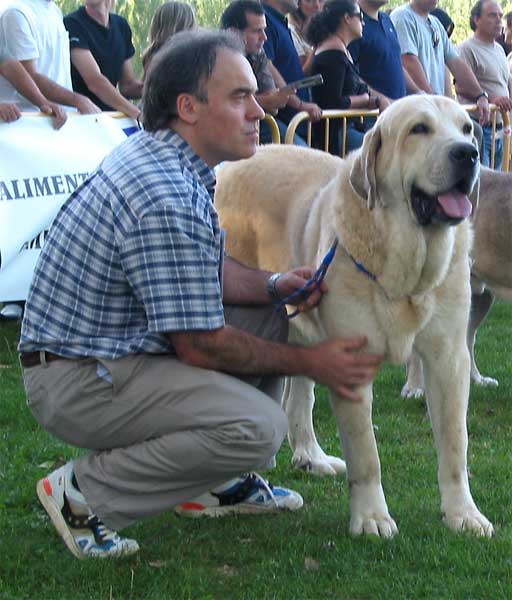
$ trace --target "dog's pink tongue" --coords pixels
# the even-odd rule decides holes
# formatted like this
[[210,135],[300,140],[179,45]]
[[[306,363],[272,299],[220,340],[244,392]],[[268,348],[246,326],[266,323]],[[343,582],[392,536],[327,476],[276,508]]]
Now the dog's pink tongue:
[[438,201],[447,216],[455,218],[465,218],[471,215],[472,211],[472,205],[467,195],[455,189],[454,189],[444,194],[438,196]]

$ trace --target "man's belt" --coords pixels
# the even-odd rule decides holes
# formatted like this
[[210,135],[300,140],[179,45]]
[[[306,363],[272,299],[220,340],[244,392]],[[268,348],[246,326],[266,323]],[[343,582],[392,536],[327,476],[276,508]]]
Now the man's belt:
[[[41,358],[41,354],[38,350],[33,352],[21,353],[20,356],[20,362],[23,367],[28,368],[36,366],[42,364]],[[43,353],[47,363],[59,360],[70,360],[65,357],[45,351]]]

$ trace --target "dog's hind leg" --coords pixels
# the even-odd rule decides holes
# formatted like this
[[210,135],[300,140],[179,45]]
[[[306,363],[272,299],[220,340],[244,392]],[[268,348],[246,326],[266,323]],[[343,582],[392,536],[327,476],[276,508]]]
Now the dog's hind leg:
[[424,393],[424,388],[423,371],[421,359],[417,353],[413,349],[413,351],[407,362],[407,380],[401,391],[401,396],[408,399],[413,398],[415,399],[423,397]]
[[471,309],[467,335],[467,343],[470,354],[471,362],[471,380],[479,385],[486,386],[498,386],[498,382],[495,378],[482,376],[476,364],[474,349],[476,338],[477,329],[486,317],[491,308],[494,301],[494,297],[492,293],[489,289],[484,288],[483,291],[473,291],[471,302]]
[[313,423],[313,409],[315,400],[314,393],[314,382],[306,377],[297,376],[286,378],[283,396],[283,406],[288,418],[288,440],[293,453],[292,464],[297,467],[316,475],[336,475],[340,473],[344,473],[346,469],[345,462],[339,458],[327,455],[320,446],[316,438]]

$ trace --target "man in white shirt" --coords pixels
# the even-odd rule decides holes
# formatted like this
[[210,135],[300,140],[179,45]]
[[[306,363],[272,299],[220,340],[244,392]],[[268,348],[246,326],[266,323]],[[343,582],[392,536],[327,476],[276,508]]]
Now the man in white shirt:
[[[56,103],[75,108],[82,114],[100,112],[99,108],[87,98],[72,91],[70,67],[69,38],[63,24],[61,11],[52,0],[12,0],[5,3],[0,9],[0,50],[21,62],[45,97]],[[0,76],[0,102],[15,102],[22,111],[38,110],[38,108],[29,102],[9,81]]]
[[[495,104],[501,109],[507,111],[512,110],[512,78],[503,48],[496,40],[501,32],[501,23],[503,15],[500,5],[494,0],[478,0],[472,9],[470,17],[470,25],[475,35],[459,45],[458,50],[461,58],[470,68],[484,91],[488,94],[490,102]],[[497,117],[494,162],[494,168],[501,169],[503,155],[503,122],[499,112]],[[485,145],[483,165],[490,166],[491,162],[492,136],[492,125],[483,126]],[[463,103],[471,102],[458,87],[456,81],[456,89],[459,101]]]

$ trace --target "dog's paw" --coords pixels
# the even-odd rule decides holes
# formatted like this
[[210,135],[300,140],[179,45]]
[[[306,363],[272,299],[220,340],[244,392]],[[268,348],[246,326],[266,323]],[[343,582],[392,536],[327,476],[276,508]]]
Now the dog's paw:
[[339,458],[325,454],[321,449],[314,452],[310,452],[303,450],[296,449],[292,458],[292,463],[295,467],[317,476],[335,476],[346,473],[346,462]]
[[484,387],[498,387],[499,383],[497,379],[490,377],[483,376],[479,373],[471,376],[472,381],[477,385]]
[[420,387],[411,387],[406,383],[403,387],[401,391],[401,397],[407,399],[418,399],[424,397],[424,389]]
[[481,513],[475,508],[471,508],[464,512],[458,511],[445,515],[443,519],[447,526],[454,531],[459,532],[469,532],[481,537],[492,537],[494,533],[494,529],[492,523]]
[[356,536],[364,534],[367,535],[374,535],[385,538],[390,538],[398,533],[398,528],[393,518],[387,513],[383,514],[352,516],[350,524],[350,534]]

